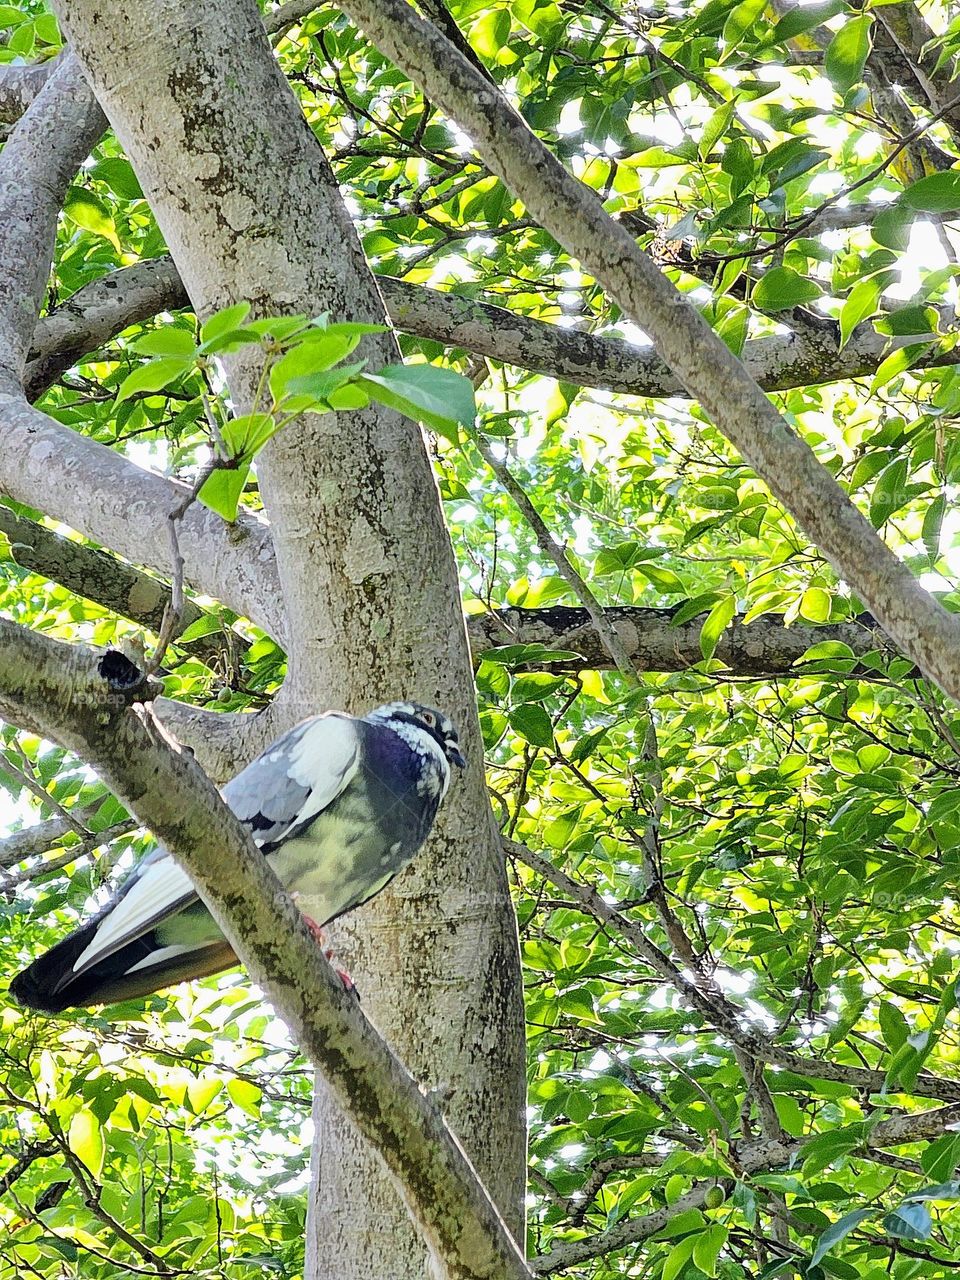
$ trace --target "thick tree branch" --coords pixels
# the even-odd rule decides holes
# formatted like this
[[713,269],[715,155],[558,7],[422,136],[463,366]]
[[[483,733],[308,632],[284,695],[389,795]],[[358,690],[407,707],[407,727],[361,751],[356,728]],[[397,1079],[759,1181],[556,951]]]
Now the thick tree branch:
[[168,257],[143,261],[117,270],[84,286],[39,321],[34,332],[24,380],[25,393],[31,401],[35,400],[64,372],[84,356],[96,350],[131,325],[142,322],[164,311],[178,310],[189,306],[189,299],[174,265]]
[[[0,451],[0,491],[25,505],[47,511],[94,543],[110,547],[126,559],[164,574],[170,571],[165,521],[169,512],[189,487],[137,466],[112,449],[71,431],[27,404],[19,394],[0,391],[0,423],[4,432],[4,449]],[[269,530],[264,521],[253,515],[242,515],[233,526],[206,508],[195,504],[182,520],[179,538],[187,582],[263,627],[283,643],[284,623]]]
[[[831,641],[847,646],[855,658],[876,652],[893,656],[896,650],[868,614],[854,621],[820,626],[798,625],[784,626],[778,617],[762,616],[747,624],[735,619],[722,634],[713,658],[724,664],[732,675],[761,677],[802,674],[801,660],[810,647]],[[563,606],[543,608],[506,608],[469,616],[467,626],[473,655],[479,658],[488,648],[518,644],[539,644],[577,654],[578,658],[549,665],[556,672],[607,669],[613,664],[585,609]],[[606,605],[603,612],[621,640],[630,659],[638,671],[682,671],[702,662],[699,636],[703,617],[694,618],[675,627],[672,621],[674,610]],[[857,667],[856,675],[869,677],[869,668]],[[826,665],[842,670],[835,661]]]
[[[0,531],[9,541],[12,560],[29,571],[59,583],[74,593],[155,632],[159,628],[170,592],[168,585],[96,548],[66,538],[16,514],[0,502]],[[162,722],[178,739],[193,750],[207,772],[219,781],[230,776],[282,730],[269,710],[256,715],[215,712],[160,697],[153,705]],[[187,651],[216,667],[241,659],[247,643],[234,632],[214,631],[186,644]],[[187,624],[205,615],[189,600],[186,606]]]
[[50,737],[80,754],[183,864],[254,979],[265,989],[302,1050],[320,1067],[345,1112],[381,1154],[432,1249],[450,1277],[519,1280],[529,1275],[521,1255],[459,1146],[433,1104],[364,1017],[357,1002],[336,977],[280,883],[191,756],[166,737],[148,707],[128,707],[128,698],[112,690],[104,676],[101,656],[84,647],[64,645],[0,619],[0,694],[22,706]]
[[[0,506],[0,532],[8,537],[15,562],[142,626],[157,630],[169,595],[167,584],[89,545],[65,538]],[[829,641],[845,645],[855,659],[873,653],[893,655],[896,651],[868,614],[852,622],[815,626],[800,624],[785,626],[774,616],[762,616],[745,625],[736,618],[722,634],[713,657],[735,676],[762,677],[803,675],[802,658],[809,648]],[[557,673],[608,669],[613,661],[585,608],[555,606],[547,608],[503,608],[468,617],[467,631],[474,662],[492,648],[520,644],[536,644],[573,653],[577,657],[548,664]],[[637,671],[662,672],[686,670],[702,662],[699,637],[703,618],[696,617],[675,627],[672,609],[604,605],[603,615],[619,637],[627,657]],[[192,641],[188,648],[206,661],[217,662],[227,647],[219,631]],[[197,731],[190,732],[180,714],[176,735],[193,746]],[[267,541],[260,560],[266,572],[273,571],[272,554]],[[845,658],[840,663],[819,661],[817,668],[844,671]],[[869,678],[872,668],[857,665],[849,674]],[[221,714],[213,718],[217,722],[231,720]],[[203,614],[198,608],[189,621]],[[236,636],[239,653],[244,642]]]
[[[159,632],[171,591],[167,584],[99,549],[64,537],[33,521],[20,517],[0,502],[0,533],[8,539],[11,557],[21,568],[59,583],[75,594],[91,601],[154,632]],[[236,633],[218,629],[188,642],[179,642],[190,654],[215,667],[222,666],[227,661],[238,662],[249,643]],[[184,629],[207,615],[194,602],[186,600],[181,623]]]
[[53,59],[46,62],[28,66],[20,66],[7,63],[0,67],[0,124],[12,124],[20,118],[47,82],[57,64]]
[[939,66],[941,50],[935,42],[935,33],[914,3],[898,3],[882,7],[883,11],[877,10],[877,19],[895,47],[903,56],[932,111],[940,114],[955,135],[960,134],[960,104],[950,101],[955,97],[957,70],[956,60],[950,56]]
[[[66,847],[53,858],[33,863],[20,871],[0,874],[0,891],[8,893],[18,885],[40,878],[70,865],[100,848],[108,846],[115,840],[136,830],[139,825],[135,819],[127,819],[99,832],[86,834],[78,843]],[[0,843],[0,866],[6,867],[12,865],[4,860],[16,851],[9,846],[9,838]]]
[[74,828],[65,817],[59,815],[22,829],[0,840],[0,868],[9,868],[46,852]]
[[[589,387],[649,397],[686,396],[687,392],[653,349],[520,315],[503,307],[387,277],[377,277],[391,321],[399,330],[508,364]],[[177,310],[190,304],[178,273],[170,259],[162,258],[122,268],[78,290],[72,297],[37,323],[25,377],[29,398],[36,398],[73,364],[127,328],[166,310]],[[741,356],[746,369],[766,391],[770,391],[871,375],[894,347],[916,343],[917,338],[891,340],[879,334],[869,321],[857,327],[841,351],[837,326],[831,324],[747,342]],[[935,345],[916,362],[919,368],[960,362],[960,347],[941,352]],[[858,206],[867,210],[851,219],[849,209],[826,210],[838,225],[859,225],[879,208]],[[942,323],[952,323],[953,310],[942,308]]]
[[[11,557],[20,567],[32,573],[49,578],[76,594],[98,603],[111,611],[154,631],[159,630],[170,589],[162,582],[94,547],[68,539],[28,519],[18,516],[9,508],[0,504],[0,532],[9,540]],[[203,610],[188,602],[185,613],[185,627],[203,616]]]
[[0,281],[0,373],[8,389],[19,388],[27,352],[45,291],[53,250],[57,219],[69,182],[105,126],[105,120],[75,58],[68,54],[56,67],[7,138],[0,161],[0,259],[6,266]]
[[[169,556],[163,520],[182,493],[181,486],[134,466],[108,448],[79,436],[30,407],[22,397],[21,381],[49,271],[57,219],[68,184],[107,123],[74,57],[70,54],[61,61],[12,132],[0,156],[0,255],[8,266],[0,282],[0,421],[4,430],[4,448],[0,453],[0,490],[26,505],[53,511],[58,518],[92,540],[113,547],[132,561],[164,570]],[[188,580],[276,633],[283,623],[276,615],[277,593],[258,571],[255,519],[229,528],[211,512],[195,508],[184,522],[183,544]],[[238,548],[245,535],[251,535],[251,544]],[[265,602],[262,612],[254,606],[257,601]]]

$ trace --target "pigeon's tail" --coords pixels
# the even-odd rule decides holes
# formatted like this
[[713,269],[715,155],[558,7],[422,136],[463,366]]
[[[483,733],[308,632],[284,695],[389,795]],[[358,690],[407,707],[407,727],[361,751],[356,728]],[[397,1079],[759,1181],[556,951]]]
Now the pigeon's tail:
[[236,964],[235,954],[225,939],[193,948],[163,946],[148,933],[121,947],[81,973],[74,973],[75,963],[89,945],[101,922],[96,920],[80,928],[38,958],[14,978],[10,985],[10,993],[21,1005],[48,1013],[58,1013],[72,1007],[86,1007],[141,997],[183,980],[204,977]]

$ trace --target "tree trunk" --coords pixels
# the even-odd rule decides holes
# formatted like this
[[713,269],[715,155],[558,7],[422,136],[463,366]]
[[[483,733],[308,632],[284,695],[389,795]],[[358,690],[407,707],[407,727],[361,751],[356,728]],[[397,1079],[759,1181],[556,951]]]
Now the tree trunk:
[[[259,468],[263,498],[271,523],[283,596],[289,671],[281,698],[292,721],[331,704],[359,711],[378,701],[410,696],[445,707],[461,726],[471,766],[447,798],[438,832],[412,870],[333,938],[355,975],[366,1011],[425,1087],[442,1089],[445,1112],[512,1229],[521,1229],[525,1155],[522,1008],[516,932],[497,834],[484,788],[481,747],[455,564],[422,436],[408,420],[374,408],[350,415],[312,417],[285,430],[266,450]],[[275,64],[253,2],[216,0],[203,4],[150,0],[132,12],[116,5],[65,0],[57,6],[77,53],[143,185],[194,305],[201,315],[245,298],[259,315],[330,312],[332,318],[384,322],[384,307],[325,159]],[[378,1161],[328,1102],[321,1085],[315,1108],[316,1132],[307,1275],[333,1280],[424,1276],[428,1262]],[[399,358],[391,333],[369,339],[361,352],[373,366]],[[228,371],[236,402],[248,396],[254,369],[239,365]]]

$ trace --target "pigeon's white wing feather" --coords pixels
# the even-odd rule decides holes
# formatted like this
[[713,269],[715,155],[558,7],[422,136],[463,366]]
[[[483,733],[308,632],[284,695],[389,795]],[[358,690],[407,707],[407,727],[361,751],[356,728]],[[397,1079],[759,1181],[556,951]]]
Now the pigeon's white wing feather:
[[[250,827],[256,843],[269,850],[308,824],[340,795],[359,767],[359,739],[353,718],[331,713],[302,723],[289,731],[223,788],[223,799],[241,821]],[[188,875],[165,849],[146,859],[103,915],[93,939],[72,965],[76,976],[197,900],[197,894]]]
[[145,861],[135,879],[131,880],[109,910],[105,912],[92,941],[74,962],[73,971],[77,976],[105,957],[146,932],[156,924],[197,899],[196,891],[187,874],[164,849],[159,856]]
[[224,800],[240,820],[250,826],[257,844],[268,849],[311,821],[340,795],[358,771],[360,740],[354,718],[329,712],[295,727],[233,779],[223,790]]

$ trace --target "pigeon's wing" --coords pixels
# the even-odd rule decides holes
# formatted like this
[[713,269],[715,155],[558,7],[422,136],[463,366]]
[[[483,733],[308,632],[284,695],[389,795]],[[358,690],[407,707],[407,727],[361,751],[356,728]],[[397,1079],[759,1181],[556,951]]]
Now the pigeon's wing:
[[257,845],[268,853],[279,844],[302,831],[344,791],[359,768],[361,738],[354,718],[329,712],[297,726],[256,759],[223,789],[224,800],[240,820],[250,827]]
[[[267,853],[314,820],[348,785],[359,765],[360,739],[352,717],[332,713],[306,721],[287,732],[222,789],[223,798],[239,819],[250,828],[256,843]],[[60,973],[43,974],[56,991],[64,991],[69,984],[199,900],[191,879],[167,851],[161,848],[144,859],[94,921],[82,927],[84,947],[63,950],[69,961]],[[137,967],[143,968],[148,960],[140,957]]]

